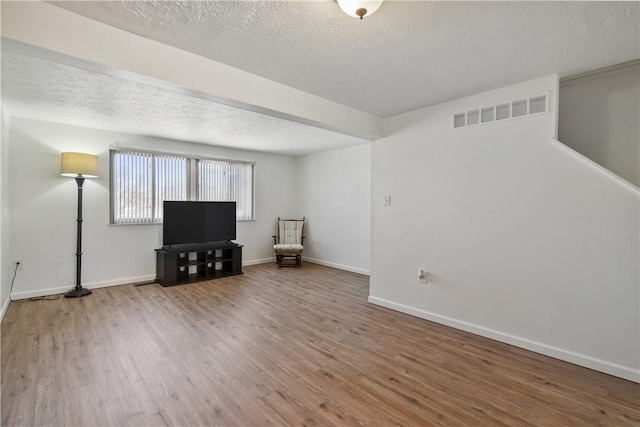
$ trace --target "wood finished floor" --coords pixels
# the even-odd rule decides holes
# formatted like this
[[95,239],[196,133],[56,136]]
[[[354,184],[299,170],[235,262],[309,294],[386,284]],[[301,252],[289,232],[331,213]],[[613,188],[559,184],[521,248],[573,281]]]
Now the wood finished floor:
[[11,304],[2,325],[1,354],[1,425],[79,425],[182,425],[269,426],[292,425],[392,425],[543,426],[640,425],[640,385],[376,306],[367,303],[368,277],[306,263],[302,269],[278,269],[272,264],[245,267],[245,275],[169,288],[152,285],[103,288],[84,298]]

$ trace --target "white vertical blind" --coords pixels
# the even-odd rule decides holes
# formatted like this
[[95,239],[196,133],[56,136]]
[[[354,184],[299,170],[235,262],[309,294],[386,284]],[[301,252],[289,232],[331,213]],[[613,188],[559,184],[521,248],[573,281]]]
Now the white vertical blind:
[[147,223],[152,222],[152,155],[147,153],[121,152],[114,152],[112,169],[113,173],[112,197],[113,215],[113,222],[117,224],[122,223]]
[[198,192],[198,200],[203,201],[231,201],[229,190],[229,162],[214,160],[199,160],[197,168]]
[[217,160],[209,160],[201,159],[197,161],[197,191],[198,200],[205,201],[236,201],[236,214],[237,220],[253,220],[253,164],[245,163],[239,163]]
[[[115,224],[140,224],[161,222],[163,217],[163,201],[168,200],[189,200],[188,187],[193,184],[197,190],[194,196],[200,201],[236,201],[237,220],[254,220],[253,199],[253,164],[221,160],[193,159],[183,156],[130,151],[122,151],[112,150],[111,163],[112,161],[111,191],[112,203],[111,222]],[[195,183],[190,182],[189,164],[196,164]]]
[[187,158],[175,156],[155,155],[154,158],[155,169],[154,174],[155,178],[154,217],[153,222],[161,222],[163,217],[163,202],[167,200],[170,201],[178,201],[187,200]]

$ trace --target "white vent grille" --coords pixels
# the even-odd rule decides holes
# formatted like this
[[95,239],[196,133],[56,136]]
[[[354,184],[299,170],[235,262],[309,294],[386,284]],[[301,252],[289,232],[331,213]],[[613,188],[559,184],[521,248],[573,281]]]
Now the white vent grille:
[[500,120],[507,119],[511,117],[511,107],[509,103],[505,103],[507,104],[501,104],[496,106],[496,120]]
[[467,112],[467,125],[474,125],[479,123],[479,110],[475,110]]
[[481,122],[483,123],[490,122],[494,120],[494,107],[486,107],[481,110]]
[[529,101],[529,114],[533,114],[542,113],[546,111],[546,97],[544,96],[538,96],[540,97],[530,98]]
[[453,114],[453,128],[455,129],[500,121],[540,114],[548,112],[548,95],[541,95],[524,99],[520,99],[495,105]]
[[527,115],[528,110],[527,109],[527,100],[525,99],[526,100],[522,100],[514,101],[512,104],[512,117],[519,117]]

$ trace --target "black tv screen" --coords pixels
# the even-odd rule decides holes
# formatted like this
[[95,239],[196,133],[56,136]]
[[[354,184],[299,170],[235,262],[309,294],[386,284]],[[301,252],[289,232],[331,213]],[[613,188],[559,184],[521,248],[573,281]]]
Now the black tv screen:
[[163,246],[194,244],[223,241],[228,241],[236,239],[236,202],[208,202],[186,201],[163,201]]

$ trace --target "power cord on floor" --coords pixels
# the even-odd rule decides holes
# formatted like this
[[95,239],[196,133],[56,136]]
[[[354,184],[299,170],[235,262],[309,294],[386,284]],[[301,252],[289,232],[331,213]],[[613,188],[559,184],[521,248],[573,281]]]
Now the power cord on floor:
[[11,302],[17,303],[21,303],[30,301],[47,300],[55,300],[59,299],[61,295],[50,296],[46,296],[34,297],[25,299],[17,300],[13,300],[11,297],[12,291],[17,274],[17,271],[21,262],[17,261],[15,265],[14,274],[11,282],[9,294],[9,298]]

